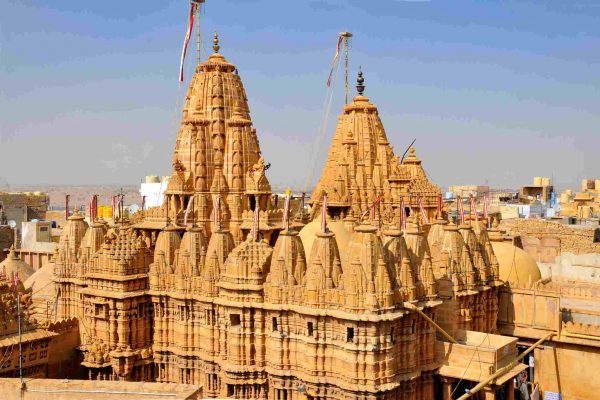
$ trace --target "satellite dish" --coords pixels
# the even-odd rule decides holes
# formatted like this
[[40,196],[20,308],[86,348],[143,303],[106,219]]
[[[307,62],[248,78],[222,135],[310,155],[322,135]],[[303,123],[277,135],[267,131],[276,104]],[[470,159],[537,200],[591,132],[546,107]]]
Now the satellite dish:
[[15,228],[17,224],[16,221],[12,220],[10,220],[9,222],[8,220],[8,225],[13,229]]

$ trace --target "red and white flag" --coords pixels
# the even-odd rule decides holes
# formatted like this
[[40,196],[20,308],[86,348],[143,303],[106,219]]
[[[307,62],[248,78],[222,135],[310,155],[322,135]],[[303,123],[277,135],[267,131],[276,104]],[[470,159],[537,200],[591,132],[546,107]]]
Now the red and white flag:
[[289,229],[289,212],[291,196],[291,192],[287,192],[284,204],[283,214],[282,229],[290,230]]
[[89,211],[89,215],[90,223],[94,223],[97,216],[97,195],[91,195],[90,200]]
[[401,229],[406,229],[406,211],[405,204],[403,196],[401,200],[401,206],[400,204],[401,210]]
[[195,11],[196,13],[196,7],[197,5],[193,2],[191,2],[190,5],[189,20],[185,38],[181,55],[180,67],[179,76],[179,82],[183,82],[184,78],[184,64],[188,46],[191,36],[193,30]]
[[470,200],[470,207],[471,213],[474,213],[475,217],[475,221],[478,222],[478,215],[475,203],[475,201],[474,197],[471,193]]
[[218,230],[220,227],[220,196],[217,196],[213,207],[213,221],[215,230]]
[[327,203],[327,195],[325,194],[323,195],[322,214],[322,221],[321,225],[322,233],[326,233],[327,231],[326,211]]
[[422,201],[422,199],[419,195],[418,200],[418,201],[423,220],[426,223],[424,224],[429,224],[429,221],[425,210]]
[[488,197],[486,193],[484,196],[484,201],[483,208],[484,218],[488,219],[489,210]]
[[255,207],[254,214],[253,226],[252,231],[252,237],[254,241],[258,241],[259,221],[259,210],[258,203]]
[[189,200],[184,214],[184,225],[187,225],[187,221],[188,219],[189,213],[193,204],[194,196],[192,195]]
[[459,215],[460,219],[460,223],[463,224],[465,223],[465,219],[464,210],[462,199],[459,195],[457,198],[457,199]]
[[340,53],[343,37],[340,35],[338,38],[337,47],[336,52],[331,65],[331,69],[327,80],[327,87],[330,87],[333,73],[335,65],[336,65]]

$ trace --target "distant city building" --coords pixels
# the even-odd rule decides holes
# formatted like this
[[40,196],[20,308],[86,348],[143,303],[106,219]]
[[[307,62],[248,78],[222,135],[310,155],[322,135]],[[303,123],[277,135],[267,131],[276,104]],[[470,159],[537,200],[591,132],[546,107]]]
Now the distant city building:
[[521,187],[519,194],[520,199],[522,203],[532,203],[538,201],[544,204],[550,205],[552,194],[554,191],[550,178],[544,177],[534,177],[533,184],[531,185],[526,185]]

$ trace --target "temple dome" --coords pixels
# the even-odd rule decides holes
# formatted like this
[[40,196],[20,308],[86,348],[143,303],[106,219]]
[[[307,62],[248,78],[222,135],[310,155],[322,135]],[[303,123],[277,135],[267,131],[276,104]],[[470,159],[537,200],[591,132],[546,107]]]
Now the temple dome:
[[11,279],[13,273],[17,273],[20,281],[25,282],[30,276],[34,274],[34,269],[28,264],[20,259],[20,258],[16,253],[12,246],[8,255],[5,260],[0,263],[0,273],[2,272],[6,274],[7,279]]
[[[306,260],[310,260],[311,253],[314,241],[317,233],[321,232],[321,216],[315,219],[303,227],[300,231],[299,236],[303,244]],[[335,239],[340,252],[343,252],[347,248],[351,238],[351,234],[344,226],[344,221],[328,221],[327,226],[328,230],[335,234]]]
[[534,258],[525,251],[508,242],[492,242],[493,249],[499,264],[499,276],[501,281],[509,282],[521,286],[528,285],[541,279],[541,274],[538,266]]

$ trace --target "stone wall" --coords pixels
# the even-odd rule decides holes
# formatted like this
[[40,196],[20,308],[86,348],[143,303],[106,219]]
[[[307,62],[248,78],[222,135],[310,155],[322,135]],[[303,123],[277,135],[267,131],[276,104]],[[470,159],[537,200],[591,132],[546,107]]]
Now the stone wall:
[[555,238],[560,240],[560,251],[576,254],[593,253],[600,253],[600,243],[594,243],[593,240],[596,227],[590,226],[579,226],[565,225],[558,222],[554,222],[542,220],[526,219],[516,219],[514,220],[505,220],[501,222],[500,227],[507,230],[510,234],[541,239],[546,238]]

